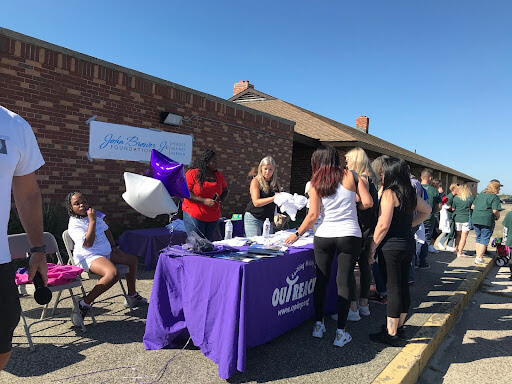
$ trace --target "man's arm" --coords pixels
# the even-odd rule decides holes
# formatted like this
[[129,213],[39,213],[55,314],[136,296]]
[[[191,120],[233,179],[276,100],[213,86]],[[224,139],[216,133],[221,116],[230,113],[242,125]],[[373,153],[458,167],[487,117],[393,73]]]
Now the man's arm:
[[[14,176],[12,184],[13,193],[20,220],[27,234],[31,246],[35,247],[44,245],[43,231],[42,200],[40,190],[34,172],[21,176]],[[46,254],[43,252],[36,252],[31,254],[29,269],[29,280],[32,280],[36,272],[39,271],[45,284],[47,283],[47,269]]]

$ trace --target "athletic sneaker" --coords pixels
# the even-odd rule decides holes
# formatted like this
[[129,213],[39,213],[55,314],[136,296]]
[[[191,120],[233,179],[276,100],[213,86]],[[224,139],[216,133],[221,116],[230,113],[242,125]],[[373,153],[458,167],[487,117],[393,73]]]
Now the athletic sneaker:
[[439,251],[438,250],[433,247],[435,246],[429,245],[428,250],[429,253],[439,253]]
[[446,249],[446,251],[453,252],[455,252],[455,248],[451,246],[447,246]]
[[126,308],[144,306],[142,305],[147,305],[147,299],[143,297],[137,293],[134,294],[136,295],[130,296],[126,296],[125,298],[124,305]]
[[381,330],[380,332],[372,334],[369,335],[370,340],[376,342],[386,344],[395,347],[400,347],[402,343],[398,336],[397,335],[393,336],[389,335],[387,331],[388,330]]
[[417,268],[422,269],[429,269],[430,267],[429,263],[425,261],[424,262],[420,262],[419,267]]
[[81,326],[81,322],[83,322],[91,306],[83,305],[81,300],[78,304],[78,313],[75,309],[71,315],[71,319],[74,326]]
[[318,338],[322,338],[324,333],[326,332],[326,329],[324,323],[317,321],[314,326],[312,334],[312,336]]
[[445,251],[446,249],[446,248],[443,244],[439,243],[438,244],[437,246],[438,250]]
[[350,308],[349,311],[347,318],[348,321],[357,321],[361,320],[361,318],[359,312],[360,311],[352,311]]
[[[405,338],[405,325],[398,327],[396,335],[400,338]],[[381,328],[381,332],[387,332],[387,328],[386,324],[382,324]]]
[[382,304],[387,304],[387,296],[384,292],[384,294],[380,294],[376,292],[371,292],[368,298],[371,301],[376,302]]
[[333,343],[335,346],[342,347],[351,341],[352,339],[351,335],[346,331],[340,330],[342,329],[337,329],[335,338]]
[[485,260],[481,257],[476,257],[474,261],[475,264],[486,264]]
[[360,315],[365,316],[370,316],[370,314],[369,305],[363,306],[362,306],[358,304],[358,310]]

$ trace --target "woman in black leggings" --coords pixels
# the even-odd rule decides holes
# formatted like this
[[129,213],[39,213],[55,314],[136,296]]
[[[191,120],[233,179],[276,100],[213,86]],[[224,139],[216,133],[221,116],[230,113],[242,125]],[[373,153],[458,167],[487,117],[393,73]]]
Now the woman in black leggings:
[[373,204],[373,200],[359,178],[358,183],[352,173],[341,166],[339,156],[335,148],[327,145],[323,145],[313,153],[311,161],[313,175],[309,191],[310,207],[307,215],[302,224],[296,232],[288,237],[285,242],[290,244],[294,242],[320,218],[318,227],[315,233],[314,246],[317,278],[314,290],[314,299],[316,322],[313,329],[313,337],[322,338],[325,331],[323,310],[333,257],[337,256],[338,266],[337,280],[338,294],[338,326],[334,342],[335,346],[341,347],[351,341],[350,333],[344,331],[350,304],[350,280],[353,276],[353,268],[361,250],[361,232],[357,219],[356,196],[359,196],[363,208],[370,208]]
[[383,190],[380,205],[379,217],[370,248],[370,264],[375,263],[375,254],[378,248],[382,251],[386,266],[388,299],[387,304],[387,325],[383,326],[380,332],[375,334],[370,334],[371,340],[388,344],[394,346],[400,346],[399,337],[403,337],[403,327],[410,304],[410,298],[408,282],[409,269],[412,257],[415,251],[415,243],[412,228],[425,220],[431,212],[431,207],[422,199],[417,199],[416,191],[411,185],[407,163],[401,159],[391,157],[383,160]]

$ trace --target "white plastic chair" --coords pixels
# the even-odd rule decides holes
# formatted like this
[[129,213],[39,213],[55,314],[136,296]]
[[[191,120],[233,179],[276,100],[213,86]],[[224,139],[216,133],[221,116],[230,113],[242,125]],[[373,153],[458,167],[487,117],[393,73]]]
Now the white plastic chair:
[[[30,332],[30,328],[34,325],[38,323],[52,318],[56,308],[60,300],[61,291],[68,290],[73,302],[73,310],[78,311],[78,301],[75,297],[72,288],[79,287],[83,289],[82,282],[80,277],[75,277],[70,283],[47,287],[53,292],[58,292],[58,294],[50,317],[46,317],[46,313],[49,303],[44,306],[40,319],[28,324],[22,307],[21,312],[21,316],[28,341],[31,350],[35,349]],[[13,259],[24,259],[28,257],[31,246],[26,233],[9,235],[8,240],[11,257]],[[52,233],[44,232],[44,242],[47,254],[57,254],[58,264],[63,265],[62,258],[59,251],[57,243]],[[20,294],[34,296],[35,288],[34,284],[18,285],[18,290]],[[81,329],[85,332],[86,330],[84,322],[80,319],[80,323]]]
[[[133,311],[133,309],[128,298],[127,292],[121,279],[129,272],[129,266],[122,264],[115,264],[119,274],[119,279],[118,281],[121,287],[122,292],[129,306],[130,311]],[[74,242],[66,229],[62,234],[62,238],[69,256],[69,263],[75,265],[73,257],[72,258],[74,247]],[[87,279],[91,279],[92,276],[98,276],[92,272],[85,272],[85,270],[82,274],[82,278]],[[82,286],[82,291],[85,297],[86,291]],[[96,322],[93,316],[93,322],[96,326]]]

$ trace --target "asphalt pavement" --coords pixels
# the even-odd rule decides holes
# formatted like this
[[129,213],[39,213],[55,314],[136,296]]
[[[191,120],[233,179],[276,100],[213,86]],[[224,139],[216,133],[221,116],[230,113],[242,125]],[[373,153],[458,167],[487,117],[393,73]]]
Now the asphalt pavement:
[[[120,289],[117,284],[103,296],[103,300],[94,306],[98,324],[95,328],[87,318],[87,333],[72,326],[69,317],[71,305],[69,300],[63,302],[52,320],[46,321],[33,327],[33,339],[36,344],[36,352],[30,352],[21,322],[15,333],[13,354],[4,372],[0,372],[0,383],[135,383],[136,379],[145,383],[226,383],[218,375],[217,366],[190,343],[181,353],[179,349],[145,351],[142,343],[147,308],[136,309],[132,314],[122,306],[123,299],[119,297]],[[391,365],[408,366],[399,360],[407,349],[395,348],[373,343],[368,338],[368,334],[377,331],[385,320],[385,305],[371,302],[371,316],[358,322],[349,322],[347,328],[354,340],[343,348],[332,346],[336,325],[332,319],[326,319],[327,331],[323,339],[311,338],[313,319],[262,346],[250,349],[247,354],[247,368],[245,373],[238,373],[229,379],[228,383],[260,383],[265,382],[288,383],[347,383],[399,382],[386,373]],[[453,253],[442,252],[429,255],[431,269],[417,271],[416,282],[411,288],[412,302],[407,332],[411,345],[417,348],[424,342],[429,353],[415,356],[424,368],[432,352],[442,343],[442,339],[432,342],[447,326],[437,324],[437,319],[452,316],[454,322],[457,315],[449,314],[455,307],[453,302],[460,299],[462,309],[485,275],[491,267],[475,266],[472,258],[456,258]],[[509,297],[479,292],[470,304],[476,312],[483,310],[483,316],[464,315],[471,322],[481,324],[476,329],[490,334],[479,335],[475,346],[460,348],[470,354],[477,350],[480,357],[476,361],[483,360],[483,352],[491,342],[490,333],[498,335],[497,348],[503,351],[503,356],[492,356],[495,361],[504,360],[499,369],[504,371],[506,365],[510,366],[510,351],[511,327],[510,302]],[[150,297],[154,271],[142,271],[138,273],[138,290],[145,297]],[[41,312],[32,298],[24,296],[21,300],[30,320],[38,318]],[[469,238],[467,250],[474,251],[474,238]],[[84,285],[89,289],[94,285],[94,281],[86,281]],[[491,287],[502,282],[501,276],[499,281],[490,281]],[[417,372],[407,378],[417,378],[421,371]],[[472,358],[461,357],[459,362],[468,361]],[[447,378],[454,368],[450,366],[447,370]],[[423,376],[424,383],[435,382]],[[491,302],[487,296],[492,296],[496,302]],[[444,368],[438,364],[438,370],[442,372]],[[505,327],[500,332],[497,325]]]

